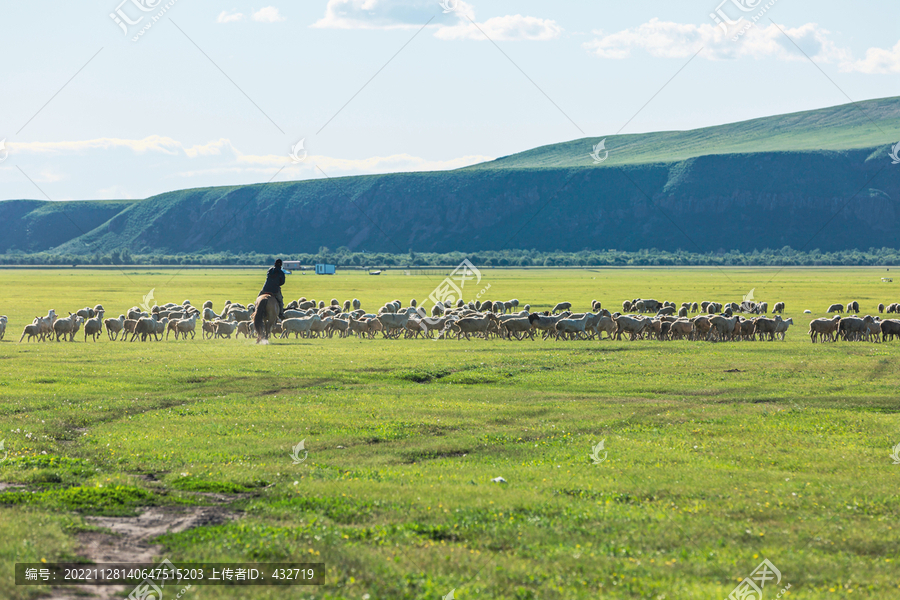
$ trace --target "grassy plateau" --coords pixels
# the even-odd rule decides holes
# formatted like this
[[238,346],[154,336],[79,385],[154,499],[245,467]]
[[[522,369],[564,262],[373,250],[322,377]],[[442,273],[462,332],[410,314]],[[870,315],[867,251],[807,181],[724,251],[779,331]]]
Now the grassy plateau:
[[[7,454],[0,467],[0,490],[0,600],[38,597],[58,590],[13,585],[13,563],[75,559],[83,534],[96,528],[86,517],[136,515],[142,507],[212,504],[211,492],[222,493],[235,520],[164,535],[156,540],[171,561],[324,562],[326,584],[316,587],[192,587],[182,598],[435,599],[453,592],[454,599],[641,599],[724,598],[766,558],[781,571],[782,581],[765,589],[768,600],[789,584],[785,598],[900,598],[900,467],[889,456],[900,440],[900,342],[810,344],[806,325],[835,302],[859,301],[862,314],[877,314],[877,303],[900,302],[899,283],[883,283],[885,268],[724,268],[517,270],[484,269],[481,282],[463,289],[467,300],[489,285],[481,300],[515,298],[539,311],[565,300],[585,311],[593,298],[614,312],[627,299],[738,301],[753,288],[756,300],[785,303],[795,323],[784,342],[411,340],[291,339],[258,346],[251,340],[124,342],[96,341],[17,343],[25,324],[53,307],[59,315],[101,302],[111,318],[140,303],[152,288],[156,302],[252,302],[265,277],[259,270],[172,269],[76,270],[0,270],[0,310],[10,321],[0,352],[0,434]],[[370,312],[394,298],[424,300],[443,278],[390,271],[378,277],[343,271],[332,277],[292,274],[284,288],[285,298],[359,299]],[[309,456],[296,465],[289,454],[302,439]]]

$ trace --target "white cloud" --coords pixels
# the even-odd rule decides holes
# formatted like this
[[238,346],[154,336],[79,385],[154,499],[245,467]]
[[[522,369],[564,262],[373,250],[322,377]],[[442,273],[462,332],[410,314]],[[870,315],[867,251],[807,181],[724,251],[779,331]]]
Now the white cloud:
[[[378,29],[419,28],[431,19],[438,22],[449,19],[447,15],[442,14],[437,0],[329,0],[323,17],[312,26],[318,28],[345,29]],[[460,2],[460,8],[467,7],[466,3]]]
[[16,153],[28,154],[81,153],[92,150],[107,150],[119,148],[127,148],[140,153],[148,151],[154,151],[176,156],[179,150],[183,150],[182,144],[171,138],[154,135],[140,140],[133,140],[114,138],[100,138],[89,140],[50,142],[7,143],[9,149],[15,149]]
[[[280,170],[279,179],[306,179],[323,176],[316,165],[329,175],[355,175],[406,172],[452,170],[491,160],[495,157],[471,155],[443,160],[431,160],[406,154],[352,159],[312,154],[302,163],[292,165],[287,149],[280,155],[262,155],[244,154],[225,138],[188,146],[177,140],[163,136],[154,135],[138,140],[108,138],[74,141],[17,143],[8,145],[17,158],[32,155],[53,156],[54,165],[61,167],[69,166],[68,170],[78,170],[79,161],[111,161],[123,167],[132,160],[127,155],[117,154],[123,150],[140,155],[154,153],[165,159],[164,164],[154,160],[144,162],[162,170],[160,176],[186,178],[222,175],[243,175],[250,178],[267,179]],[[128,187],[114,185],[96,191],[100,198],[129,198],[131,193]],[[54,183],[69,177],[45,168],[34,177],[36,182]],[[0,175],[5,175],[4,171],[10,169],[0,168]],[[208,179],[203,179],[204,185],[208,185]]]
[[877,74],[900,73],[900,41],[891,49],[870,48],[866,51],[866,55],[864,59],[853,61],[846,61],[841,66],[841,71],[854,71],[869,74]]
[[495,41],[545,41],[558,38],[563,29],[553,20],[524,16],[518,14],[491,18],[477,25],[463,17],[458,25],[442,27],[435,33],[435,37],[445,40],[467,39],[478,40],[485,40],[486,36]]
[[237,11],[233,9],[230,13],[227,11],[222,11],[218,16],[216,22],[219,23],[227,23],[236,22],[240,21],[244,19],[244,14]]
[[351,29],[410,29],[419,28],[430,21],[429,28],[435,30],[435,37],[444,40],[486,40],[485,35],[496,41],[512,41],[516,40],[539,41],[555,39],[561,34],[562,28],[553,20],[515,14],[490,18],[476,25],[472,6],[461,0],[451,4],[455,10],[443,12],[437,0],[329,0],[323,17],[312,26],[318,28]]
[[[771,57],[783,60],[806,60],[803,52],[818,62],[843,62],[849,59],[849,52],[836,46],[828,37],[830,32],[811,22],[794,28],[782,27],[784,33],[774,24],[764,27],[752,26],[736,41],[713,24],[696,25],[661,21],[655,18],[640,26],[604,36],[599,32],[593,32],[601,36],[583,45],[587,50],[601,58],[620,59],[629,57],[634,50],[641,49],[655,57],[674,58],[686,58],[703,48],[700,56],[713,60],[732,59],[746,57],[762,58]],[[804,51],[799,50],[784,34],[785,33]]]
[[273,6],[268,6],[252,14],[252,20],[259,22],[271,23],[283,21],[287,19],[279,13],[279,9]]

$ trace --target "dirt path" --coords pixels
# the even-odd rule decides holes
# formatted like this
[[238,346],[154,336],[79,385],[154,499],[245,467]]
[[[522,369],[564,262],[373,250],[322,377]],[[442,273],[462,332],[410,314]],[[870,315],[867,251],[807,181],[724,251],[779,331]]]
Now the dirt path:
[[[167,506],[144,509],[137,517],[85,517],[86,521],[95,526],[109,529],[113,533],[85,532],[78,535],[80,546],[78,554],[96,563],[152,563],[163,550],[162,546],[150,544],[149,540],[166,533],[177,533],[194,527],[216,525],[233,518],[235,514],[221,506]],[[49,598],[56,600],[85,600],[89,599],[108,600],[125,598],[131,589],[124,586],[74,586],[54,589]]]

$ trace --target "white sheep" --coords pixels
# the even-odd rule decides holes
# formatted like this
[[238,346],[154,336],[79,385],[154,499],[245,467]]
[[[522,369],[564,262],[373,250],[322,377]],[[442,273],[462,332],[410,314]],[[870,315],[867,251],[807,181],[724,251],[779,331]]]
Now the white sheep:
[[151,334],[158,342],[157,331],[157,321],[155,317],[145,317],[138,320],[135,326],[131,338],[131,342],[136,339],[137,335],[141,335],[141,341],[146,341]]
[[6,315],[0,316],[0,342],[5,335],[6,327],[7,329],[8,318]]
[[[195,327],[197,318],[196,314],[189,318],[175,321],[175,339],[178,339],[179,332],[185,340],[189,332],[192,339],[195,337]],[[168,340],[168,329],[167,327],[166,336]],[[172,321],[168,323],[171,325]]]
[[215,322],[215,338],[223,337],[224,338],[230,338],[236,329],[238,324],[238,321],[220,321]]
[[121,315],[116,319],[109,318],[104,321],[108,336],[111,341],[115,340],[119,334],[124,328],[124,324],[126,319],[125,315]]
[[318,314],[314,314],[313,316],[304,318],[293,318],[282,321],[282,338],[288,337],[290,333],[295,333],[295,339],[302,333],[305,337],[310,332],[314,323],[322,322]]
[[19,341],[20,344],[27,334],[29,342],[33,338],[43,339],[42,338],[43,335],[41,325],[37,323],[31,323],[33,324],[26,325],[23,331],[23,333]]
[[87,320],[84,325],[84,330],[85,336],[84,340],[85,342],[89,334],[92,338],[96,342],[102,332],[104,310],[97,311],[96,317]]
[[53,325],[53,330],[56,336],[56,341],[60,341],[60,337],[64,337],[69,336],[69,341],[74,341],[74,337],[83,321],[82,317],[81,317],[76,314],[69,313],[68,317],[57,319]]

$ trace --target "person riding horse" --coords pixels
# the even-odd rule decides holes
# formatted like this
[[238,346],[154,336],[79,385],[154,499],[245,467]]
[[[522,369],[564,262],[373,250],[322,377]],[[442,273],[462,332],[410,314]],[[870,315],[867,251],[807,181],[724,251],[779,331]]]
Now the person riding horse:
[[267,273],[267,279],[265,285],[258,295],[269,294],[279,303],[279,319],[284,319],[284,303],[281,288],[285,282],[285,273],[282,269],[282,259],[277,259],[274,264],[274,267],[270,268]]

